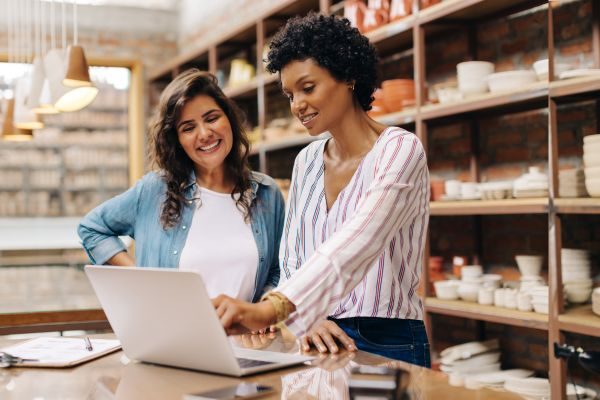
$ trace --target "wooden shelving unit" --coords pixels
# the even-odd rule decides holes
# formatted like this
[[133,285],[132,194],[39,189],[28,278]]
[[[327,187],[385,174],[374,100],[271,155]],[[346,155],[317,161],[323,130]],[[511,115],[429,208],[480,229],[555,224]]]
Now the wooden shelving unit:
[[[432,218],[451,216],[520,215],[546,215],[550,221],[548,229],[550,303],[550,315],[528,313],[458,301],[449,302],[430,297],[427,287],[425,304],[426,320],[433,313],[547,331],[549,353],[554,341],[561,341],[563,331],[587,334],[600,337],[599,317],[591,316],[589,308],[564,310],[560,272],[560,255],[561,241],[560,216],[567,214],[600,214],[600,199],[562,199],[555,196],[558,186],[557,104],[587,99],[595,99],[600,92],[600,77],[584,77],[558,81],[538,82],[511,92],[491,93],[446,104],[431,104],[424,99],[427,86],[425,51],[427,41],[459,27],[468,30],[471,39],[476,38],[477,27],[485,22],[538,7],[550,9],[548,0],[445,0],[424,10],[418,10],[419,0],[414,0],[414,13],[410,16],[383,26],[366,34],[381,54],[400,52],[412,55],[416,94],[415,106],[396,113],[375,117],[378,121],[390,125],[399,125],[415,132],[427,149],[429,145],[428,131],[430,127],[454,121],[468,121],[477,125],[478,118],[539,109],[548,111],[550,124],[548,135],[548,169],[551,179],[549,196],[544,198],[499,200],[495,201],[440,201],[429,204]],[[195,63],[215,72],[220,55],[217,48],[243,32],[247,37],[253,31],[248,24],[198,50],[179,56],[176,60],[149,74],[151,84],[161,85],[170,80],[172,76]],[[262,48],[266,39],[285,20],[280,16],[293,9],[298,15],[313,9],[341,14],[340,2],[332,6],[332,0],[296,1],[289,0],[279,9],[255,22],[257,60],[261,60]],[[258,77],[244,86],[225,90],[228,96],[245,101],[256,100],[258,128],[265,129],[268,112],[267,97],[274,91],[266,89],[279,78],[262,73],[262,65],[257,61]],[[261,171],[269,173],[266,160],[280,150],[303,146],[315,139],[308,137],[289,137],[276,142],[261,143],[253,147],[252,154],[260,160]],[[554,377],[552,383],[552,399],[564,399],[566,379],[563,362],[551,358],[548,372]],[[594,20],[594,48],[596,67],[600,67],[600,17]],[[548,11],[548,58],[553,61],[553,12]],[[475,181],[480,174],[477,154],[471,156],[471,175]],[[423,268],[422,280],[428,282],[428,268]],[[594,15],[600,15],[600,6],[594,2]],[[477,60],[477,54],[473,51],[470,57]],[[471,138],[476,144],[478,132]]]
[[470,215],[500,215],[523,214],[542,214],[548,212],[548,206],[549,202],[547,198],[533,198],[531,199],[517,199],[495,200],[474,200],[452,201],[436,201],[430,203],[430,215],[435,216]]
[[457,300],[442,300],[428,296],[425,301],[425,306],[428,313],[452,316],[515,326],[543,330],[548,330],[548,315],[532,312],[526,312],[499,307],[485,305]]
[[600,317],[592,312],[591,305],[583,305],[585,306],[580,306],[569,309],[563,314],[558,316],[558,324],[561,331],[569,332],[598,337],[600,330]]
[[560,214],[593,214],[600,215],[600,198],[559,198],[554,200],[555,211]]

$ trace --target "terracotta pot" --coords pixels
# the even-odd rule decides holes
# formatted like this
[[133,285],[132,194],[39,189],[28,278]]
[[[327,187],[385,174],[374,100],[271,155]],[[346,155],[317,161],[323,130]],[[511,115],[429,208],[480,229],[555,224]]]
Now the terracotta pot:
[[412,0],[392,0],[390,7],[389,18],[390,16],[390,21],[396,20],[407,16],[412,13]]
[[431,199],[434,201],[442,200],[441,199],[445,192],[444,185],[445,187],[445,183],[442,179],[438,181],[434,180],[435,181],[431,181]]
[[441,0],[420,0],[420,9],[424,9],[433,5],[437,4],[441,2]]
[[365,33],[373,30],[387,23],[389,19],[389,14],[387,10],[381,9],[373,9],[367,8],[364,13],[363,28]]
[[432,272],[441,272],[443,268],[443,257],[437,256],[433,256],[429,257],[429,271]]
[[368,113],[371,117],[374,117],[387,114],[389,111],[385,105],[383,91],[380,89],[377,89],[373,95],[374,99],[371,104],[372,108]]
[[346,0],[344,4],[344,17],[348,19],[352,26],[356,27],[360,32],[364,32],[364,26],[363,24],[365,11],[367,10],[366,4],[360,0]]

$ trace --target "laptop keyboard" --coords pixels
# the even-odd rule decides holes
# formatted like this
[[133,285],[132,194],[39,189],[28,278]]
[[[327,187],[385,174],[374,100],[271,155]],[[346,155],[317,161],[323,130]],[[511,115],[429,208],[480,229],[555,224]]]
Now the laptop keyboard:
[[271,364],[273,364],[273,362],[263,361],[250,359],[242,358],[237,358],[238,363],[241,368],[249,368],[266,365]]

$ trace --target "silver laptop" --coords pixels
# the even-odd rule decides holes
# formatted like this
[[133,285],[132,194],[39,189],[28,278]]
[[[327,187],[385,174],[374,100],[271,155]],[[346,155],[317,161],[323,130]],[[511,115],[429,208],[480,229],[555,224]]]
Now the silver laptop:
[[152,363],[217,373],[234,376],[241,376],[303,363],[313,358],[306,356],[233,347],[218,319],[200,275],[196,273],[169,269],[98,266],[86,265],[85,271],[116,335],[121,342],[123,350],[129,358]]

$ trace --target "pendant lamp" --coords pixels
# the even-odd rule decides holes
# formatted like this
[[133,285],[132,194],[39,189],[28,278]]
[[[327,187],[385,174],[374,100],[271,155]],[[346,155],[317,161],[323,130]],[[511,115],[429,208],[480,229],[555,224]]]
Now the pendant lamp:
[[42,129],[44,125],[39,115],[35,113],[32,109],[27,106],[28,97],[30,90],[30,78],[26,76],[18,79],[15,84],[14,111],[14,128],[27,130]]
[[44,13],[44,1],[39,1],[36,10],[36,18],[41,28],[40,30],[37,23],[35,28],[36,38],[36,49],[37,53],[34,59],[33,63],[32,84],[28,104],[36,114],[55,114],[59,112],[54,106],[50,99],[49,84],[46,75],[44,64],[44,60],[41,55],[45,53],[46,48],[45,43],[46,32],[45,27],[45,22],[43,17]]
[[[39,115],[32,111],[29,105],[29,100],[31,84],[31,76],[26,76],[18,79],[15,84],[14,97],[14,124],[15,128],[28,130],[37,129],[42,129],[44,125]],[[31,53],[27,50],[31,49],[31,37],[27,32],[28,28],[27,23],[27,17],[30,16],[30,3],[26,2],[17,7],[18,12],[21,7],[20,13],[22,21],[20,29],[23,35],[18,35],[25,37],[24,43],[19,43],[22,48],[28,49],[20,54],[23,61],[27,62]]]
[[14,98],[10,98],[4,100],[4,119],[2,127],[1,138],[8,141],[27,141],[33,139],[33,132],[30,130],[24,130],[15,128],[13,119],[14,113]]
[[[98,93],[98,89],[92,84],[89,74],[89,68],[83,48],[77,45],[77,11],[76,3],[74,0],[73,5],[73,21],[74,27],[73,44],[69,46],[64,56],[65,63],[62,70],[63,72],[61,83],[68,91],[55,101],[55,107],[61,111],[77,111],[89,105],[96,97]],[[63,1],[63,11],[64,9],[64,0]]]

